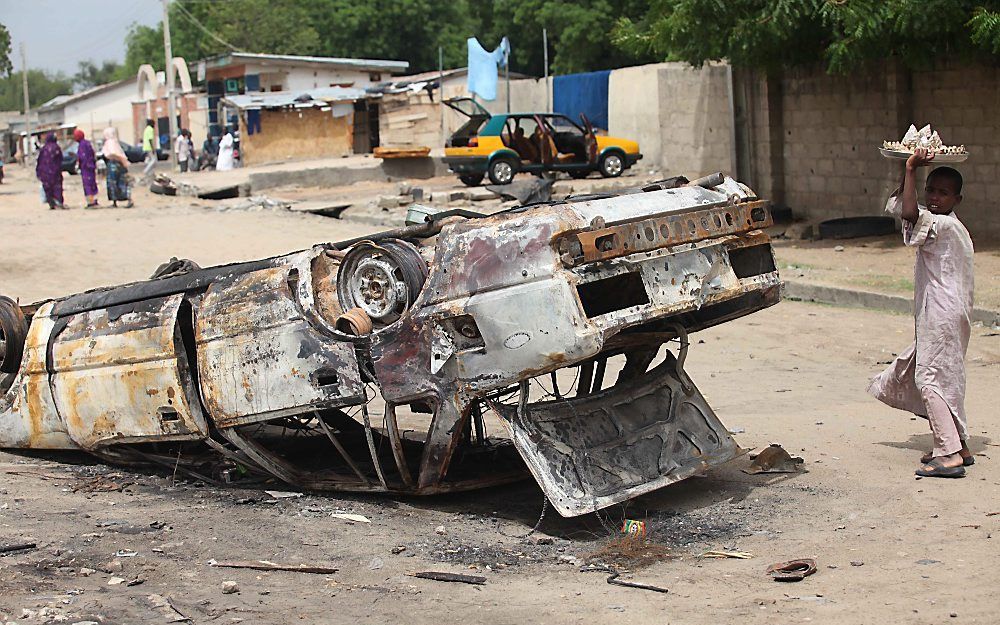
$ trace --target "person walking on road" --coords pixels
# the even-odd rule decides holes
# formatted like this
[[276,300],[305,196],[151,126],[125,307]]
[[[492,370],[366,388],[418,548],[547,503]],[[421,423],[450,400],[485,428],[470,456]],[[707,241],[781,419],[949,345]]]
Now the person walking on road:
[[154,121],[151,119],[147,119],[145,128],[143,132],[142,147],[144,155],[144,162],[145,164],[143,172],[144,177],[149,177],[157,161],[156,146],[156,135],[154,127]]
[[92,145],[85,137],[85,132],[78,128],[74,132],[73,136],[78,145],[77,150],[78,165],[83,187],[87,208],[93,208],[98,206],[98,202],[97,198],[98,190],[96,179],[96,159],[94,150]]
[[126,208],[132,208],[133,204],[130,192],[131,191],[128,179],[128,160],[119,142],[116,129],[112,127],[108,127],[103,131],[104,141],[102,148],[102,155],[107,165],[107,188],[108,198],[116,208],[118,201],[127,201]]
[[174,151],[178,161],[180,172],[184,173],[188,171],[189,160],[190,156],[190,144],[187,137],[187,129],[180,129],[174,143]]
[[921,458],[921,466],[915,474],[922,477],[963,477],[975,460],[967,446],[968,432],[964,402],[966,386],[965,358],[971,332],[974,280],[972,239],[955,212],[962,199],[963,178],[958,171],[949,167],[937,167],[927,176],[924,192],[925,204],[918,204],[915,179],[917,168],[931,164],[934,154],[918,147],[906,162],[902,187],[888,200],[886,211],[902,219],[904,244],[916,248],[914,278],[915,341],[884,371],[871,382],[868,392],[888,405],[928,419],[933,438],[933,449]]
[[62,156],[62,150],[58,144],[54,133],[48,133],[45,140],[45,144],[39,152],[36,167],[36,175],[42,185],[46,201],[50,209],[61,209],[65,208],[63,201]]
[[233,170],[234,166],[234,139],[228,127],[226,127],[222,138],[219,143],[219,150],[216,168],[217,171]]

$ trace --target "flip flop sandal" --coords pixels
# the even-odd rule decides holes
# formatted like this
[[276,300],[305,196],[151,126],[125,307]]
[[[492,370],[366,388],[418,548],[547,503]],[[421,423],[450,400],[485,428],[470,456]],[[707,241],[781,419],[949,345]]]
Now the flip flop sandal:
[[[967,467],[975,464],[975,457],[971,455],[963,458],[963,466]],[[921,465],[930,463],[934,456],[926,455],[921,457],[920,461]]]
[[798,559],[785,562],[781,562],[773,564],[767,567],[766,574],[770,575],[775,581],[784,582],[797,582],[816,572],[816,562],[812,559]]
[[966,470],[962,467],[944,467],[939,460],[935,459],[926,465],[932,468],[928,471],[923,468],[918,469],[915,473],[918,476],[925,477],[960,478],[965,476]]

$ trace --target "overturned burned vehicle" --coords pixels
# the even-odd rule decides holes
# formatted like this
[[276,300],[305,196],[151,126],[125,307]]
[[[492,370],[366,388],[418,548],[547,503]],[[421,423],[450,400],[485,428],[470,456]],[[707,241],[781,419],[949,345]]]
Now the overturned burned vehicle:
[[[0,369],[0,448],[84,450],[113,463],[160,466],[212,482],[258,483],[277,479],[307,491],[356,491],[427,494],[483,487],[533,475],[555,508],[566,517],[590,512],[675,482],[731,459],[741,451],[683,369],[688,333],[752,313],[779,301],[780,285],[768,236],[761,230],[772,223],[767,204],[746,187],[719,174],[692,183],[676,178],[624,193],[518,207],[485,217],[458,210],[435,214],[416,225],[258,261],[202,269],[181,264],[158,271],[156,278],[24,306],[0,297],[3,360]],[[501,423],[508,436],[489,436]]]

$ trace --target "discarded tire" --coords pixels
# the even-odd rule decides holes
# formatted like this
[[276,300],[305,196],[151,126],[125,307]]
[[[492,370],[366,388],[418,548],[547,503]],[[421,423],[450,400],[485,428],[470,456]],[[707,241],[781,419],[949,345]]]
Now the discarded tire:
[[28,324],[19,306],[12,299],[0,295],[0,338],[3,342],[3,347],[0,365],[0,372],[11,374],[16,373],[20,366],[25,342],[28,330]]
[[896,231],[896,223],[894,218],[886,216],[862,216],[833,219],[819,223],[819,239],[845,239],[872,236],[880,236],[892,234]]

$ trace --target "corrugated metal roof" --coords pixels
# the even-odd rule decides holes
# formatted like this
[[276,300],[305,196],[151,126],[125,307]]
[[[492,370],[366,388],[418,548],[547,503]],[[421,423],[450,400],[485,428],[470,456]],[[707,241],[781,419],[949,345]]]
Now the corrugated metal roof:
[[354,68],[362,70],[387,71],[404,71],[409,67],[409,63],[405,61],[374,59],[361,59],[328,57],[267,54],[257,53],[232,52],[203,60],[209,68],[215,68],[241,62],[255,61],[262,63],[272,62],[280,64],[320,64]]
[[242,95],[231,95],[223,98],[223,102],[241,109],[277,108],[295,106],[307,107],[312,106],[323,106],[332,102],[352,101],[369,97],[365,89],[338,87],[326,87],[313,89],[290,91],[249,93]]

